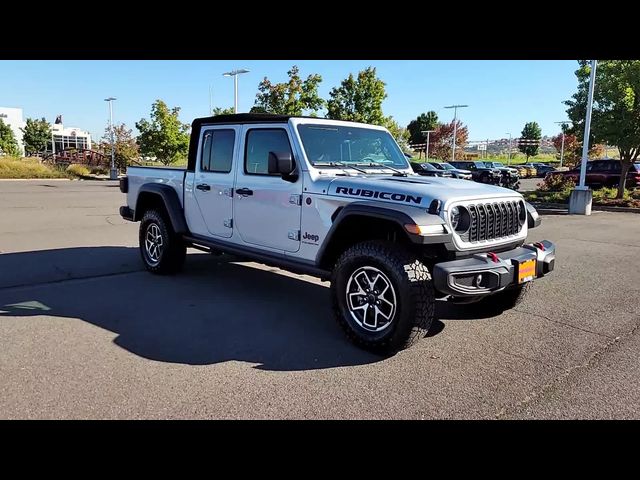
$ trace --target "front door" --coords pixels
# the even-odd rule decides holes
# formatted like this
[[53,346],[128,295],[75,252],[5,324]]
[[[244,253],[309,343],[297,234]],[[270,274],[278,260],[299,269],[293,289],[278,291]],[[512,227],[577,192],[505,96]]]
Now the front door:
[[300,247],[302,176],[293,181],[284,180],[280,175],[268,175],[268,152],[292,152],[291,142],[286,125],[280,126],[261,126],[245,125],[241,150],[244,154],[241,162],[238,162],[234,200],[234,213],[235,227],[242,241],[252,245],[290,252],[297,252]]
[[232,215],[234,175],[233,162],[236,143],[239,143],[240,128],[229,126],[210,127],[203,131],[200,150],[201,154],[195,171],[194,195],[209,234],[226,238],[232,237],[233,225]]

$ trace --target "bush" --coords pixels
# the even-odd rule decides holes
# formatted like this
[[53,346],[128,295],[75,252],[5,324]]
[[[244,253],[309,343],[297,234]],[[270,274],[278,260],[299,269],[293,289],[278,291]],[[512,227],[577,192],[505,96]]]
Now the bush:
[[547,175],[541,183],[538,184],[538,190],[544,192],[559,192],[570,191],[574,189],[576,185],[573,179],[565,177],[561,175]]
[[84,177],[89,175],[90,171],[86,166],[77,164],[72,164],[67,167],[66,172],[71,175],[79,177]]
[[90,173],[93,175],[105,175],[109,173],[109,169],[107,167],[103,166],[91,166],[90,169]]
[[42,178],[67,178],[68,176],[62,171],[56,170],[46,165],[40,163],[39,159],[33,158],[0,157],[0,178],[19,179]]

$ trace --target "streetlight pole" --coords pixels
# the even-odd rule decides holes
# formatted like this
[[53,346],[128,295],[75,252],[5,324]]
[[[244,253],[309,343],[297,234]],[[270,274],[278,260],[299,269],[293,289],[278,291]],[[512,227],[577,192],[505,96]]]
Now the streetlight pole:
[[457,109],[460,108],[464,108],[469,106],[467,105],[452,105],[451,106],[447,106],[443,107],[448,109],[453,107],[454,111],[454,120],[453,118],[454,128],[452,144],[452,161],[455,161],[456,136],[457,132]]
[[585,125],[582,154],[579,185],[571,192],[569,208],[569,214],[591,215],[592,192],[585,184],[589,145],[589,141],[595,84],[596,76],[597,60],[591,60],[591,68]]
[[109,125],[111,144],[111,159],[110,180],[117,180],[117,170],[115,166],[115,157],[114,138],[113,121],[113,117],[112,102],[117,99],[114,97],[110,97],[103,100],[109,103]]
[[[562,168],[563,164],[564,145],[565,143],[565,133],[563,128],[562,133],[561,151],[560,154],[561,154],[560,159],[560,168]],[[567,122],[555,122],[556,124],[560,124],[562,128]]]
[[512,134],[509,132],[506,133],[509,135],[508,153],[508,165],[510,165],[510,159],[512,144]]
[[427,136],[426,149],[426,157],[425,161],[428,161],[429,159],[429,151],[430,133],[435,131],[433,130],[429,130],[425,131],[421,131],[421,132],[424,136],[425,132]]
[[234,113],[238,113],[238,75],[250,72],[246,69],[236,69],[225,73],[222,75],[227,77],[234,76]]

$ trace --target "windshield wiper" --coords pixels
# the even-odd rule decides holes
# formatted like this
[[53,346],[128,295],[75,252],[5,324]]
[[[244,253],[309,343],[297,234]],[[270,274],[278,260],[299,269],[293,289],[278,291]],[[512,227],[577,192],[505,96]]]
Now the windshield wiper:
[[380,167],[388,169],[394,172],[394,176],[400,176],[404,177],[408,176],[407,173],[394,167],[389,166],[380,162],[370,161],[368,165],[371,166],[380,166]]
[[316,162],[313,166],[332,166],[345,168],[349,168],[360,172],[365,174],[369,173],[365,170],[351,165],[346,164],[342,162],[328,162],[320,163]]

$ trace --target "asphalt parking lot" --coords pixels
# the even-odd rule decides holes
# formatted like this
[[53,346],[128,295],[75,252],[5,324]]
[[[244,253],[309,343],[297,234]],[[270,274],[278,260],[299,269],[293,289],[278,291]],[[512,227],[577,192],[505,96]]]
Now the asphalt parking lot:
[[0,181],[0,418],[466,418],[640,418],[640,271],[640,215],[597,211],[590,217],[544,216],[542,227],[531,232],[530,240],[548,238],[558,243],[555,274],[537,282],[526,302],[515,310],[490,318],[479,317],[470,306],[439,304],[433,329],[416,346],[385,359],[361,351],[346,341],[330,315],[327,283],[254,264],[233,262],[192,251],[182,275],[160,278],[144,272],[137,250],[137,225],[122,220],[117,213],[124,197],[114,182],[40,181]]

